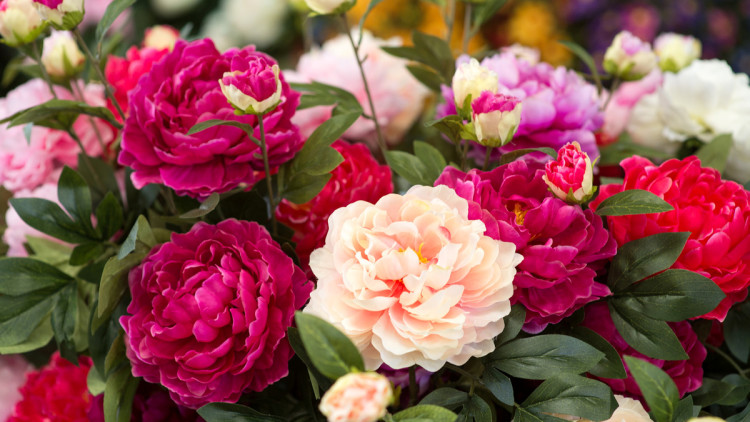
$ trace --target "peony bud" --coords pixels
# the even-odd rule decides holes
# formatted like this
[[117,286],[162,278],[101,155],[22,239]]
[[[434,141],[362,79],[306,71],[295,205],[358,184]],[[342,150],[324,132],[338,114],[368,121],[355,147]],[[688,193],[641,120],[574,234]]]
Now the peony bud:
[[257,56],[250,61],[239,59],[234,59],[230,67],[231,71],[225,73],[219,82],[223,93],[227,99],[239,113],[261,115],[274,109],[281,102],[282,85],[279,66],[261,56]]
[[54,27],[58,29],[68,30],[72,30],[82,21],[84,13],[84,7],[83,0],[33,0],[37,7],[37,9],[44,20],[51,22]]
[[663,33],[655,40],[654,47],[655,53],[658,57],[660,67],[663,71],[676,72],[686,67],[701,56],[702,48],[700,41],[693,37],[674,33]]
[[167,25],[156,25],[146,30],[143,42],[143,47],[153,48],[159,50],[167,49],[171,51],[174,47],[175,43],[179,39],[180,35],[179,31],[172,27]]
[[357,0],[305,0],[308,7],[317,14],[340,14],[345,12],[352,8],[355,4]]
[[472,111],[472,119],[477,140],[481,144],[488,147],[497,147],[505,145],[511,141],[520,123],[522,105],[520,100],[515,97],[498,94],[494,94],[490,91],[484,91],[471,103]]
[[545,174],[543,178],[552,192],[559,198],[571,203],[582,203],[588,200],[592,196],[595,191],[593,184],[593,166],[587,154],[581,150],[580,146],[576,141],[565,145],[559,150],[557,160],[552,160],[547,162],[545,168]]
[[14,47],[28,43],[36,39],[43,30],[45,25],[31,0],[2,0],[0,3],[0,34],[3,38],[5,43]]
[[497,93],[499,81],[498,76],[494,71],[480,65],[476,59],[472,59],[467,63],[462,63],[458,68],[453,76],[452,85],[455,101],[458,108],[462,109],[467,97],[471,97],[472,101],[480,96],[484,91],[489,91],[493,94]]
[[53,31],[51,35],[44,40],[43,49],[41,60],[47,72],[53,79],[60,80],[67,80],[76,76],[82,69],[85,63],[85,57],[79,49],[72,35],[69,31]]
[[657,60],[656,56],[653,52],[649,43],[644,42],[634,35],[627,31],[623,31],[616,35],[611,45],[607,50],[604,57],[604,69],[611,74],[613,74],[625,80],[638,80],[652,71],[657,66]]
[[393,394],[391,385],[387,378],[377,373],[369,372],[365,373],[350,373],[338,379],[322,398],[319,407],[322,414],[326,416],[329,422],[375,422],[386,415],[387,407],[392,402]]

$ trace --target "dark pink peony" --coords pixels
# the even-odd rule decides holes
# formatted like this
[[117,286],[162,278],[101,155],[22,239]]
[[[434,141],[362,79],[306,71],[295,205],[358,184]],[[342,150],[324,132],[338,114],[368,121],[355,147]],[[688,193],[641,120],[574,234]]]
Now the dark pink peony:
[[308,269],[309,257],[312,251],[324,245],[328,229],[328,218],[335,210],[359,200],[375,203],[383,196],[393,192],[393,187],[390,168],[384,165],[379,165],[366,146],[359,144],[351,145],[344,141],[338,140],[331,145],[343,156],[344,160],[332,173],[332,177],[320,193],[310,201],[300,206],[283,199],[275,213],[280,222],[295,230],[293,240],[296,244],[296,251],[304,267]]
[[472,170],[468,174],[448,166],[434,184],[451,186],[458,194],[469,201],[469,218],[482,220],[487,228],[486,235],[498,240],[514,243],[523,258],[514,280],[516,290],[512,299],[513,303],[522,303],[527,310],[524,330],[534,333],[542,331],[547,325],[557,323],[587,303],[610,294],[608,287],[594,280],[598,270],[616,253],[616,243],[604,227],[602,219],[590,210],[583,210],[579,205],[569,205],[552,195],[543,179],[544,164],[534,161],[519,160],[487,172]]
[[[122,151],[119,157],[120,164],[130,166],[135,170],[132,177],[135,186],[139,188],[151,183],[161,183],[176,190],[178,194],[202,198],[216,192],[226,192],[242,184],[253,185],[257,179],[256,172],[264,170],[259,147],[249,139],[243,131],[235,127],[219,126],[191,135],[186,134],[197,123],[212,119],[233,120],[256,126],[255,137],[260,138],[257,117],[253,115],[237,116],[222,92],[218,81],[229,69],[232,59],[254,60],[259,56],[272,62],[271,58],[249,46],[241,50],[232,49],[221,55],[209,38],[192,42],[178,41],[173,51],[156,63],[140,80],[129,96],[130,113],[123,129]],[[303,141],[296,126],[290,121],[299,102],[299,93],[291,90],[281,74],[282,88],[281,103],[274,111],[263,116],[270,166],[275,168],[292,158],[302,145]]]
[[[657,366],[667,373],[675,381],[681,397],[688,393],[696,390],[702,385],[703,373],[702,365],[707,353],[705,348],[698,339],[689,322],[685,321],[668,323],[676,335],[689,357],[687,360],[667,361],[650,358],[640,353],[628,345],[618,332],[611,318],[608,306],[604,303],[595,303],[585,308],[585,317],[583,325],[595,331],[610,342],[622,357],[627,355],[636,357],[647,361]],[[631,375],[623,359],[628,375],[627,379],[600,379],[610,386],[615,394],[620,394],[644,401],[639,387]]]
[[170,242],[155,247],[139,266],[130,271],[129,280],[132,301],[121,321],[126,333],[127,354],[133,366],[133,375],[167,387],[174,402],[192,408],[197,408],[209,402],[236,402],[245,390],[260,391],[288,374],[288,362],[293,353],[286,338],[286,330],[292,323],[294,312],[306,302],[312,289],[304,274],[280,248],[265,229],[257,223],[228,219],[214,226],[199,222],[186,234],[173,234]]
[[703,168],[697,158],[692,156],[680,161],[674,159],[657,166],[644,158],[636,156],[621,161],[621,165],[625,172],[624,185],[602,185],[601,194],[590,204],[593,210],[605,199],[624,190],[639,189],[648,190],[671,204],[676,210],[662,213],[630,216],[608,217],[610,230],[619,245],[658,233],[669,232],[692,232],[682,253],[672,267],[690,270],[712,279],[727,296],[716,308],[702,317],[723,321],[731,305],[745,299],[750,281],[750,194],[737,183],[722,180],[719,172],[710,168]]
[[87,357],[80,357],[78,367],[64,359],[56,352],[52,357],[50,363],[42,369],[29,373],[25,384],[20,389],[23,399],[17,403],[13,412],[7,422],[88,422],[87,415],[92,399],[87,386],[87,376],[93,362]]

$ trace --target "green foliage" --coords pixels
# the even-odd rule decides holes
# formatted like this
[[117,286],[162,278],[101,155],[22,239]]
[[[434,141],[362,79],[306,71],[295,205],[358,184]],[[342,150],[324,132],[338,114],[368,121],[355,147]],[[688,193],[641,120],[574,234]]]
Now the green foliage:
[[632,189],[621,192],[606,199],[600,203],[595,212],[601,216],[620,216],[659,213],[674,210],[674,207],[656,195],[648,191],[637,189]]
[[726,343],[731,353],[743,363],[747,363],[750,355],[750,337],[747,333],[747,328],[750,327],[750,302],[746,301],[732,307],[729,311],[723,325],[723,330]]
[[119,16],[129,7],[134,4],[136,0],[113,0],[107,7],[104,14],[97,25],[96,30],[95,38],[97,45],[101,45],[103,43],[106,33],[117,18]]
[[629,369],[632,375],[639,387],[647,403],[656,422],[672,422],[679,402],[679,393],[677,387],[671,377],[659,368],[650,363],[632,356],[625,356],[624,358]]
[[295,318],[303,345],[313,365],[324,375],[333,380],[353,371],[364,371],[364,363],[358,350],[346,335],[325,321],[313,315],[297,312]]
[[510,314],[504,318],[505,326],[503,330],[497,338],[495,342],[496,346],[501,345],[516,338],[521,331],[526,317],[526,309],[520,304],[512,305]]
[[187,212],[180,215],[180,218],[189,219],[202,217],[210,213],[218,206],[220,199],[220,195],[217,193],[213,193],[201,203],[199,207]]
[[484,385],[492,394],[496,399],[505,404],[512,406],[514,403],[514,392],[512,383],[510,378],[496,368],[491,367],[486,369],[482,375],[481,380]]
[[441,153],[434,147],[422,141],[414,141],[414,147],[415,153],[414,155],[401,151],[386,151],[386,160],[393,171],[415,185],[432,186],[447,165],[447,164]]
[[588,372],[599,377],[617,379],[624,379],[627,375],[620,356],[617,350],[605,339],[593,330],[581,326],[577,326],[572,329],[569,334],[574,337],[585,342],[594,347],[601,352],[604,353],[604,357],[593,367]]
[[440,406],[450,410],[461,409],[456,420],[457,421],[475,421],[479,422],[492,421],[493,417],[492,409],[488,403],[480,396],[475,394],[471,395],[465,392],[447,387],[443,387],[435,390],[423,398],[419,405],[431,405]]
[[333,105],[332,115],[335,116],[341,114],[353,113],[361,115],[365,113],[361,105],[354,95],[344,89],[314,81],[310,83],[289,83],[292,88],[303,93],[298,109],[302,110],[307,108],[324,105],[329,106]]
[[8,123],[8,127],[20,126],[32,123],[37,126],[41,126],[65,131],[72,127],[73,122],[82,114],[84,114],[105,120],[119,129],[122,125],[116,120],[110,110],[105,107],[94,107],[82,102],[67,100],[53,99],[39,105],[18,112],[1,120],[0,123]]
[[439,92],[440,84],[450,85],[455,71],[455,62],[450,47],[443,39],[430,35],[425,34],[415,30],[412,35],[413,46],[391,47],[383,47],[382,49],[391,55],[413,61],[423,66],[410,66],[409,70],[422,82],[429,88]]
[[404,410],[393,415],[393,420],[399,422],[455,422],[457,415],[449,410],[439,406],[421,404]]
[[677,233],[661,233],[649,236],[629,242],[619,248],[610,268],[608,276],[608,285],[615,291],[623,290],[638,281],[671,267],[680,255],[690,235],[689,231]]
[[285,418],[263,414],[243,405],[227,403],[210,403],[197,410],[198,414],[208,422],[284,422]]
[[716,169],[721,173],[725,170],[730,151],[733,145],[733,137],[729,134],[722,134],[712,139],[711,142],[705,145],[698,150],[695,155],[699,158],[703,167],[708,167]]
[[551,420],[557,420],[556,418],[548,419],[545,414],[554,413],[578,416],[584,418],[599,421],[609,419],[617,407],[617,403],[612,392],[608,386],[598,381],[575,375],[563,375],[553,376],[543,383],[517,408],[516,419],[531,421],[538,420],[546,421]]

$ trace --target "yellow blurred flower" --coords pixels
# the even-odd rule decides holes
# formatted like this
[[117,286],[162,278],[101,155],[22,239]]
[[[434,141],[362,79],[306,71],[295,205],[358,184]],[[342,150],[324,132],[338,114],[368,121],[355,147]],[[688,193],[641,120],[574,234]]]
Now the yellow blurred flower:
[[530,1],[518,2],[511,12],[507,22],[506,30],[509,43],[517,43],[539,49],[541,53],[541,59],[554,65],[566,65],[571,59],[571,53],[557,41],[568,37],[558,26],[558,19],[550,3],[545,1]]

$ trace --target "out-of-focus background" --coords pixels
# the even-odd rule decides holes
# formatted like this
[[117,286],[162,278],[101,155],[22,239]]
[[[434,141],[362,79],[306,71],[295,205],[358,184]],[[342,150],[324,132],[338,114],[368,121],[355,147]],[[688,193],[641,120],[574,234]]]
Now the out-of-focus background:
[[[585,47],[597,58],[601,56],[615,34],[624,28],[650,42],[661,32],[676,32],[695,36],[703,42],[703,58],[719,58],[727,60],[736,71],[750,72],[750,0],[668,0],[646,1],[604,0],[511,0],[493,17],[471,41],[469,50],[480,54],[508,44],[517,43],[538,48],[543,60],[558,65],[572,65],[572,55],[556,41],[563,39],[575,41]],[[110,39],[112,52],[122,55],[127,47],[138,42],[144,28],[157,24],[168,24],[180,29],[191,38],[211,37],[221,49],[252,44],[272,55],[286,67],[292,67],[301,53],[311,45],[322,41],[339,29],[337,20],[319,19],[308,20],[303,0],[138,0],[128,15],[124,17]],[[383,0],[366,21],[366,28],[381,38],[403,37],[407,44],[414,29],[443,37],[448,33],[441,6],[426,0]],[[4,95],[9,88],[23,81],[25,77],[13,69],[14,50],[3,46],[0,53],[4,75],[0,92]],[[85,0],[87,33],[91,34],[110,0]],[[454,48],[459,52],[462,33],[462,3],[457,1],[456,19],[453,29]],[[349,16],[353,22],[366,10],[369,0],[360,0]]]

